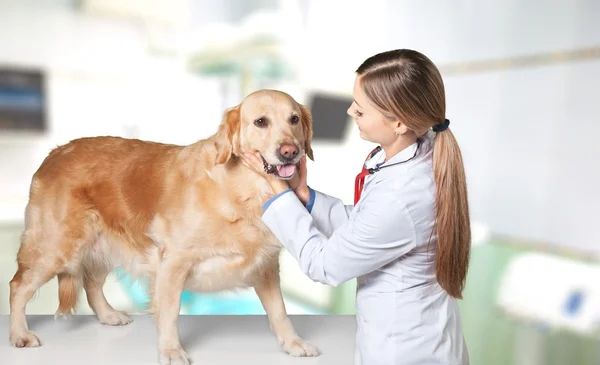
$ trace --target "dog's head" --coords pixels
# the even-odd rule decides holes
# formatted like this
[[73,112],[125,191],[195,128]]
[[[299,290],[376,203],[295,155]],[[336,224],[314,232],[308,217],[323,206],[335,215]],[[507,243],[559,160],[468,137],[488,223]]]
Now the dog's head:
[[260,90],[249,95],[237,106],[226,111],[222,122],[216,135],[217,155],[217,164],[224,164],[234,155],[238,156],[244,153],[258,151],[262,157],[267,170],[282,179],[289,179],[295,174],[297,164],[305,153],[313,161],[313,153],[311,148],[312,130],[312,117],[308,109],[294,100],[291,96],[283,92],[274,90]]

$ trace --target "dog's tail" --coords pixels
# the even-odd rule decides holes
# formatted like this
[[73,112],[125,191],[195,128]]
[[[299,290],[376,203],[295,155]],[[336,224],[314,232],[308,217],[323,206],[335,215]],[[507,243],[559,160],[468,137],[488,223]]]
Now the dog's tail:
[[60,315],[69,317],[76,309],[79,295],[82,284],[81,283],[81,278],[67,273],[62,273],[58,275],[59,306],[57,311],[55,317]]

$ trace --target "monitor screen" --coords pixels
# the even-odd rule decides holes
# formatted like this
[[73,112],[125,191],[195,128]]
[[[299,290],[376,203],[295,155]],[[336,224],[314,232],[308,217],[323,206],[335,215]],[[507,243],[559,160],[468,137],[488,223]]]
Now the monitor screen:
[[44,81],[44,75],[41,71],[12,68],[0,67],[0,131],[47,131],[46,97]]
[[313,140],[318,141],[328,141],[341,143],[346,134],[348,128],[351,124],[350,118],[346,112],[352,103],[352,98],[340,95],[322,93],[318,92],[311,95],[309,104],[313,120]]

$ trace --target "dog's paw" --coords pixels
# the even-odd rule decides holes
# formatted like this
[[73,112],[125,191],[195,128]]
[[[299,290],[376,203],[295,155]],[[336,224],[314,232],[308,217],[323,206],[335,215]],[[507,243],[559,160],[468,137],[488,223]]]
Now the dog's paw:
[[190,365],[189,357],[183,349],[179,346],[180,347],[163,350],[160,350],[160,357],[159,361],[160,365]]
[[54,316],[54,320],[68,320],[72,319],[73,315],[73,313],[72,311],[62,312],[57,311]]
[[19,348],[28,347],[37,347],[41,346],[41,342],[37,336],[33,332],[29,331],[30,332],[26,332],[18,334],[10,334],[10,341],[12,345]]
[[320,353],[316,346],[309,342],[299,337],[295,337],[288,340],[281,340],[281,346],[284,351],[292,356],[299,357],[308,357],[319,356]]
[[107,325],[115,326],[126,325],[132,322],[133,320],[125,314],[121,312],[117,311],[110,311],[112,312],[104,313],[102,316],[98,315],[98,320],[99,318],[100,323]]

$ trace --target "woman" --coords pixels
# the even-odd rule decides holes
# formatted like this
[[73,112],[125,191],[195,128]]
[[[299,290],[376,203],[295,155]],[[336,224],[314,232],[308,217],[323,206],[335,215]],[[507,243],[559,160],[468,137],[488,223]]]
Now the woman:
[[264,173],[262,160],[258,156],[248,155],[244,157],[246,164],[269,181],[276,195],[265,204],[263,220],[312,280],[334,286],[356,277],[358,283],[356,300],[357,328],[355,364],[368,365],[442,365],[464,365],[470,363],[463,336],[457,299],[461,298],[468,266],[470,247],[470,225],[465,175],[460,150],[445,117],[445,92],[441,75],[433,63],[424,55],[413,50],[402,49],[380,53],[369,58],[358,68],[354,88],[354,102],[347,111],[356,120],[361,138],[379,145],[367,158],[362,172],[357,176],[354,206],[346,206],[339,200],[309,188],[306,183],[306,164],[302,162],[295,180],[286,182]]

